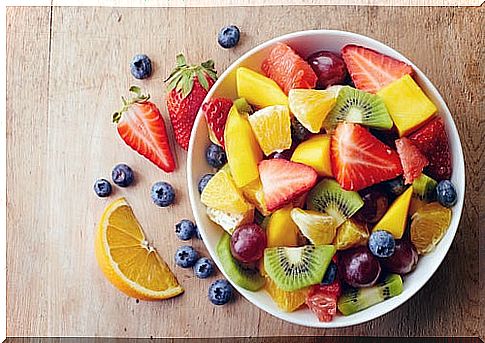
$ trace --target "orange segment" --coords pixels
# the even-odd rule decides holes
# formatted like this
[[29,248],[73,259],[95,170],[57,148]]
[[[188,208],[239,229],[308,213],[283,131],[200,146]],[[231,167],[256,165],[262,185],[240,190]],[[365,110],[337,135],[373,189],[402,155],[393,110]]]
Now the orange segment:
[[279,289],[273,281],[268,277],[266,277],[265,289],[279,308],[286,312],[292,312],[296,310],[302,306],[305,302],[307,294],[309,289],[308,287],[295,291],[290,292]]
[[167,265],[160,257],[153,246],[148,243],[144,233],[131,208],[123,197],[108,205],[104,212],[98,227],[95,243],[96,258],[101,269],[108,280],[117,288],[129,296],[145,300],[154,300],[170,298],[183,292],[183,288],[179,285],[177,280]]
[[451,218],[451,209],[441,206],[438,202],[434,202],[425,205],[420,208],[413,214],[410,231],[411,235],[411,241],[415,246],[419,254],[426,254],[433,250],[436,245],[442,238],[444,234],[447,230],[450,224]]
[[343,250],[362,245],[366,245],[369,235],[368,231],[366,227],[350,219],[344,222],[338,229],[337,234],[335,238],[333,243],[337,250]]

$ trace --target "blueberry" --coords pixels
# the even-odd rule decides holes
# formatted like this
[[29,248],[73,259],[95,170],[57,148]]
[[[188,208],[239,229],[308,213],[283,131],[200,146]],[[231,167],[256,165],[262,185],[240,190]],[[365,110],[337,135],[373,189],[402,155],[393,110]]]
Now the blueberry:
[[331,261],[326,271],[322,281],[322,284],[326,285],[330,285],[331,284],[335,281],[337,274],[337,265],[335,262]]
[[183,268],[188,268],[193,267],[197,260],[199,256],[197,252],[193,247],[189,246],[182,246],[177,249],[177,250],[175,254],[175,264]]
[[220,46],[227,49],[235,47],[238,43],[240,38],[240,31],[238,27],[233,25],[223,27],[219,32],[218,37],[218,42]]
[[394,196],[398,196],[402,194],[405,190],[406,188],[404,182],[404,180],[402,176],[398,177],[385,182],[384,185],[385,188],[388,193]]
[[110,182],[105,179],[97,179],[93,187],[95,192],[99,197],[107,197],[111,194],[112,190],[112,186],[111,186]]
[[307,139],[310,134],[310,131],[305,128],[297,119],[293,119],[291,123],[291,130],[292,138],[293,138],[298,141],[303,141]]
[[191,239],[194,234],[195,234],[196,226],[192,221],[185,219],[184,219],[177,223],[175,227],[175,232],[178,238],[185,241]]
[[389,232],[381,230],[376,230],[370,235],[368,243],[369,249],[376,257],[384,258],[392,256],[394,252],[395,248],[395,241],[393,236]]
[[214,175],[215,174],[204,174],[200,179],[198,185],[198,190],[200,194],[201,194],[203,190],[206,186],[209,181]]
[[166,207],[170,205],[174,202],[175,196],[175,192],[173,188],[169,183],[160,181],[152,185],[151,192],[151,197],[154,203],[158,206],[162,207]]
[[209,165],[215,168],[220,168],[225,164],[227,163],[227,157],[225,152],[223,148],[217,145],[212,143],[207,147],[206,152],[206,159]]
[[132,75],[137,79],[144,79],[150,76],[152,72],[152,68],[151,61],[147,55],[142,54],[138,54],[133,57],[133,58],[130,64],[130,70]]
[[227,280],[220,279],[215,281],[210,285],[208,293],[209,300],[216,305],[223,305],[227,303],[231,299],[232,295],[232,287]]
[[444,181],[440,181],[436,188],[437,199],[440,204],[445,207],[451,207],[455,205],[457,201],[457,195],[456,190],[452,182],[448,180],[442,180]]
[[128,165],[124,164],[118,164],[113,168],[111,176],[114,183],[120,187],[127,187],[131,185],[133,183],[134,179],[134,174],[132,170]]
[[205,257],[198,259],[193,268],[196,276],[201,279],[206,278],[212,275],[214,271],[214,266],[213,262],[209,259]]

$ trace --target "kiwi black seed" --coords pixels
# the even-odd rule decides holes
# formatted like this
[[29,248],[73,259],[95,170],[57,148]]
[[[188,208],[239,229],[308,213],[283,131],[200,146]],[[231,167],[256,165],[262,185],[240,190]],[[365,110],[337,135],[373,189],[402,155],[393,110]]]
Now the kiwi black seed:
[[357,312],[395,296],[399,295],[403,290],[403,285],[401,277],[396,274],[389,274],[382,282],[372,287],[361,288],[359,289],[352,288],[341,296],[338,301],[338,308],[341,313],[346,316]]
[[264,262],[265,270],[268,275],[275,283],[278,288],[287,291],[294,291],[311,285],[320,283],[331,260],[336,250],[333,245],[307,245],[305,246],[292,248],[282,247],[266,248],[264,254]]
[[241,264],[232,256],[230,248],[230,234],[224,233],[218,243],[216,248],[217,254],[221,262],[224,272],[228,275],[229,279],[241,287],[251,291],[256,291],[263,287],[265,283],[265,279],[261,275],[257,269],[246,267]]
[[339,226],[346,220],[356,213],[364,204],[364,203],[360,196],[357,192],[343,190],[335,180],[329,179],[323,179],[311,190],[307,198],[307,205],[309,209],[327,213],[334,218]]
[[323,125],[325,129],[330,130],[334,129],[338,123],[346,121],[347,122],[361,124],[368,127],[383,130],[390,130],[393,126],[393,122],[382,99],[379,96],[364,92],[348,86],[344,86],[340,91],[336,100],[336,104],[332,110],[327,116]]
[[421,200],[429,202],[434,200],[436,197],[436,192],[437,182],[433,179],[421,172],[421,175],[413,181],[413,194],[417,196]]

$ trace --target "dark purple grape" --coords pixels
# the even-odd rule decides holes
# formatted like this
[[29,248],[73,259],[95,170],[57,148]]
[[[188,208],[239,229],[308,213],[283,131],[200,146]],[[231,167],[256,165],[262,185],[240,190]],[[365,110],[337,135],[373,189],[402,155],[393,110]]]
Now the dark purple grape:
[[361,197],[364,202],[364,206],[356,213],[356,216],[359,221],[365,222],[373,224],[378,222],[386,212],[388,208],[389,203],[388,198],[385,194],[379,191],[374,188],[367,188],[360,192]]
[[402,239],[404,240],[396,240],[395,243],[394,254],[387,258],[383,258],[379,259],[381,264],[384,269],[390,272],[400,274],[406,274],[414,270],[418,261],[418,254],[416,249],[410,241]]
[[261,258],[267,245],[267,239],[264,231],[258,224],[248,224],[241,226],[234,231],[231,237],[231,252],[234,258],[243,263],[250,263],[255,262]]
[[339,273],[344,281],[351,286],[359,288],[373,286],[379,277],[381,272],[381,267],[379,262],[365,246],[361,246],[350,250],[346,250],[341,253],[338,266]]
[[344,62],[338,54],[328,51],[318,51],[309,56],[307,60],[318,78],[317,84],[317,88],[324,89],[332,85],[344,84],[347,74],[347,70]]

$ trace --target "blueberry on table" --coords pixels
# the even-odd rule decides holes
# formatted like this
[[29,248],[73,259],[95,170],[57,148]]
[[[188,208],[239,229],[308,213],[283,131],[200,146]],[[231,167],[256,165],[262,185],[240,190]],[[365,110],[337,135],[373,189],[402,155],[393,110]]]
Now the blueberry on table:
[[196,226],[192,221],[185,219],[184,219],[175,225],[175,232],[178,238],[185,241],[191,239],[195,233],[196,227]]
[[175,192],[173,188],[170,184],[166,182],[160,181],[152,185],[151,192],[151,197],[153,201],[157,206],[164,207],[170,206],[174,202],[175,198]]
[[332,284],[335,280],[337,275],[337,265],[335,262],[331,261],[324,275],[322,282],[323,285],[328,285]]
[[209,300],[216,305],[223,305],[227,303],[231,299],[232,295],[232,287],[227,280],[221,279],[215,281],[210,285],[208,293]]
[[376,230],[370,235],[368,243],[369,249],[374,256],[382,258],[386,258],[392,256],[394,252],[395,248],[395,241],[393,236],[389,232],[382,230]]
[[95,192],[99,197],[107,197],[111,194],[112,190],[112,186],[111,186],[110,182],[105,179],[97,179],[93,187]]
[[210,174],[206,174],[201,177],[198,184],[198,190],[200,194],[201,194],[204,189],[207,185],[207,184],[214,175],[215,174],[208,173]]
[[152,68],[151,61],[147,55],[142,54],[138,54],[133,57],[133,58],[130,64],[130,70],[132,75],[137,79],[144,79],[150,76],[152,71]]
[[188,268],[193,267],[197,260],[199,256],[197,252],[193,247],[189,246],[181,246],[176,250],[175,257],[175,263],[180,267],[184,268]]
[[457,195],[456,190],[452,182],[448,180],[442,180],[444,181],[440,181],[436,188],[437,198],[438,202],[443,206],[448,208],[453,206],[456,204],[457,200]]
[[227,163],[227,158],[226,153],[223,148],[217,145],[212,143],[207,147],[206,152],[206,159],[209,165],[215,168],[221,168],[223,165]]
[[112,173],[112,179],[114,183],[120,187],[127,187],[131,185],[134,181],[134,175],[133,171],[128,165],[124,164],[118,164],[113,168]]
[[238,27],[233,25],[223,27],[219,32],[218,37],[218,42],[220,46],[227,49],[235,47],[238,43],[240,38],[240,31]]
[[213,262],[209,259],[205,257],[202,257],[196,262],[193,268],[194,270],[195,275],[199,278],[203,279],[208,277],[212,275],[214,271],[214,266]]

